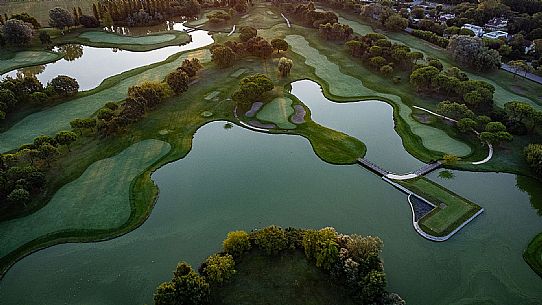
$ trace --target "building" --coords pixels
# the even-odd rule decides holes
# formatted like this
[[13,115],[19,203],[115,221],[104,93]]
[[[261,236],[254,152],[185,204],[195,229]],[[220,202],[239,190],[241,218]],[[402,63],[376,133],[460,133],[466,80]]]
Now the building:
[[507,38],[508,40],[508,33],[504,31],[492,31],[494,32],[490,32],[483,34],[482,38],[496,39],[500,39],[502,38],[506,40]]
[[503,18],[494,18],[492,19],[483,26],[488,30],[493,31],[502,31],[507,29],[508,21],[507,19]]
[[482,27],[471,24],[466,24],[462,26],[462,29],[467,29],[472,31],[476,36],[481,37],[484,33],[484,31]]
[[448,20],[456,18],[454,14],[445,14],[438,17],[439,21],[444,22],[448,21]]

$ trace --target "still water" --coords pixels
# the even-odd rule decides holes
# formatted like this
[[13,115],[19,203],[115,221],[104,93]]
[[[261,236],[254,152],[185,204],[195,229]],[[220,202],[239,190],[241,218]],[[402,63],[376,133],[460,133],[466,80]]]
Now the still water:
[[507,174],[454,172],[455,179],[441,180],[436,172],[429,177],[476,202],[486,209],[485,213],[447,243],[435,243],[426,241],[415,233],[410,222],[410,210],[405,196],[376,176],[357,166],[335,166],[323,162],[315,156],[308,142],[302,137],[256,133],[237,127],[226,131],[223,122],[215,122],[202,127],[195,136],[192,150],[186,158],[162,167],[152,176],[160,189],[160,197],[149,219],[138,229],[117,239],[100,243],[58,245],[31,255],[15,264],[0,283],[0,304],[151,304],[153,289],[162,281],[168,280],[178,260],[185,260],[196,266],[207,256],[219,249],[226,232],[238,229],[248,230],[272,224],[284,226],[313,227],[334,226],[341,232],[376,235],[381,237],[385,244],[383,256],[391,290],[399,293],[411,304],[539,304],[542,299],[542,281],[522,260],[521,253],[530,238],[542,230],[542,221],[529,203],[529,195],[516,187],[516,176]]
[[[184,51],[196,49],[213,43],[213,40],[207,31],[199,30],[189,33],[192,38],[190,43],[180,46],[172,46],[146,52],[134,52],[111,48],[100,48],[78,45],[67,45],[56,48],[58,50],[66,54],[65,58],[49,64],[24,68],[4,74],[1,78],[8,76],[15,77],[19,74],[24,75],[35,75],[44,85],[58,75],[66,75],[75,78],[79,83],[81,91],[91,89],[96,87],[105,79],[111,76],[139,67],[162,61],[174,54]],[[175,30],[186,30],[186,27],[180,23],[176,23],[170,27]]]

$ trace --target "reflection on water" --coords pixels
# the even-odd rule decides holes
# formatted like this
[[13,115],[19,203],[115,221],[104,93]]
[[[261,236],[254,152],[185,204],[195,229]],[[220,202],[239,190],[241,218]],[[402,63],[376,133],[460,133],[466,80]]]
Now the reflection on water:
[[[45,69],[38,73],[38,70],[32,70],[40,81],[45,84],[58,75],[66,75],[74,78],[79,82],[80,90],[88,90],[96,87],[105,79],[111,76],[139,67],[162,61],[174,54],[179,52],[196,49],[213,43],[213,40],[207,31],[199,30],[189,33],[193,39],[190,43],[180,46],[172,46],[146,52],[134,52],[110,48],[99,48],[76,45],[68,45],[59,47],[59,51],[66,51],[65,57],[58,61],[45,65]],[[6,76],[16,77],[19,74],[29,73],[25,68],[2,75],[2,78]],[[170,23],[169,27],[175,30],[182,30],[186,29],[185,25],[178,23]]]
[[517,176],[516,182],[516,186],[521,190],[529,194],[531,204],[534,209],[537,210],[538,215],[542,216],[542,191],[541,182],[532,178],[527,177],[523,176]]

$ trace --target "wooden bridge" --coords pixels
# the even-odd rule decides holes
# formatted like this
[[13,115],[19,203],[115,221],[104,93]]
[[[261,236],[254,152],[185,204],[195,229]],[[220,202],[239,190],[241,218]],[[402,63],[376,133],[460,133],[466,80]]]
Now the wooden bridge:
[[386,176],[391,173],[390,172],[375,164],[368,160],[364,158],[359,158],[358,160],[357,158],[358,165],[359,164],[373,172],[381,176]]

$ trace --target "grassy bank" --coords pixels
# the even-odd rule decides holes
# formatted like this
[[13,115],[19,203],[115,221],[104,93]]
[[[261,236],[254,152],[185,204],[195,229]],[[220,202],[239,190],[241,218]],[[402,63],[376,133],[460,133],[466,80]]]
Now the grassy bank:
[[536,236],[533,239],[529,244],[523,254],[523,258],[532,269],[542,278],[542,232]]
[[435,236],[444,236],[450,233],[481,209],[478,205],[465,198],[423,177],[412,179],[412,180],[396,181],[400,184],[429,201],[437,206],[433,211],[421,218],[419,222],[420,226],[425,232]]
[[30,66],[41,65],[53,62],[58,60],[62,58],[63,54],[55,52],[43,50],[22,50],[18,51],[10,50],[0,51],[0,74],[3,74],[13,70],[21,68]]

